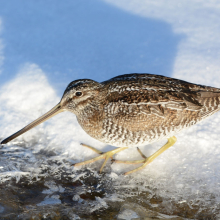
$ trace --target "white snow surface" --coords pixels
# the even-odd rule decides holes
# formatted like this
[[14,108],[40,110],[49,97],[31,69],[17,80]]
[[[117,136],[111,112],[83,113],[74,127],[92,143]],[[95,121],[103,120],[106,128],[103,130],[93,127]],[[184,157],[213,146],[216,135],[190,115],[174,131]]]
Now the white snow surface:
[[[106,80],[114,76],[131,72],[149,72],[153,74],[161,74],[200,84],[220,87],[220,2],[216,0],[209,1],[201,0],[178,0],[107,0],[103,1],[94,1],[94,8],[99,5],[103,18],[103,26],[99,29],[111,35],[107,38],[103,37],[102,33],[90,35],[91,28],[81,30],[87,37],[89,41],[81,46],[79,57],[73,53],[74,58],[66,55],[67,64],[74,60],[69,72],[65,68],[63,77],[66,83],[79,78],[90,78],[99,81]],[[220,130],[220,114],[216,113],[208,119],[177,135],[178,142],[144,169],[129,176],[122,176],[124,172],[134,168],[132,165],[112,164],[109,177],[113,179],[116,187],[133,188],[138,187],[138,191],[145,191],[147,186],[155,190],[157,195],[161,196],[165,201],[171,199],[179,203],[185,203],[213,207],[213,214],[220,203],[220,177],[219,173],[220,165],[220,142],[219,138]],[[8,64],[17,64],[16,68],[12,69],[6,65],[10,57],[10,51],[5,52],[14,38],[17,42],[16,34],[7,39],[7,28],[16,28],[10,25],[10,5],[3,13],[0,9],[0,69],[2,80],[0,91],[0,138],[5,138],[23,127],[56,105],[61,97],[61,88],[66,89],[62,80],[62,71],[58,68],[56,75],[49,71],[57,61],[51,57],[52,62],[47,61],[50,68],[44,68],[47,63],[37,62],[32,62],[25,54],[21,60],[17,53],[12,53],[16,62],[12,60]],[[78,124],[75,116],[69,112],[64,112],[19,137],[2,148],[3,152],[21,150],[20,158],[10,156],[10,160],[0,159],[0,181],[5,181],[12,177],[16,177],[18,182],[21,175],[39,175],[42,167],[33,154],[42,150],[54,151],[56,155],[50,157],[64,163],[64,159],[72,163],[79,162],[92,157],[96,154],[81,146],[81,142],[105,151],[113,148],[89,137]],[[163,57],[155,58],[153,49],[145,56],[149,43],[141,38],[142,44],[128,47],[130,43],[138,41],[138,36],[132,35],[127,44],[123,44],[122,34],[118,25],[113,16],[114,9],[117,16],[126,13],[130,20],[141,19],[140,29],[145,26],[141,23],[150,21],[154,26],[154,21],[169,26],[171,34],[180,38],[175,43],[175,52],[169,55],[168,66],[163,63]],[[115,158],[130,160],[140,158],[136,149],[129,149],[119,153]],[[163,140],[140,149],[147,155],[151,155],[167,141]],[[39,205],[60,203],[59,197],[51,196]],[[97,197],[95,209],[102,207],[107,207],[105,200]],[[116,26],[115,32],[106,32],[105,22]],[[20,49],[28,50],[24,41],[31,39],[26,35],[21,38],[24,42],[20,42]],[[160,29],[157,34],[155,41],[163,39],[164,30]],[[85,18],[96,24],[98,16],[93,17],[88,14]],[[54,49],[54,56],[62,56],[65,51],[59,51],[59,47]],[[168,51],[173,42],[162,41],[164,45],[164,49]],[[132,53],[138,52],[137,62],[130,63],[133,58]],[[24,159],[34,165],[28,166],[23,171]],[[122,29],[128,27],[128,31],[125,36],[130,34],[126,17]],[[112,12],[106,19],[104,12],[109,7]],[[149,32],[155,28],[149,25],[149,30],[140,31],[140,35]],[[119,56],[116,56],[115,39],[119,39],[117,43]],[[41,27],[44,23],[36,21],[36,29]],[[37,50],[43,50],[43,55],[47,54],[47,50],[38,46]],[[86,1],[82,1],[78,7],[86,7]],[[96,44],[99,37],[102,42],[106,47],[102,48],[102,44]],[[82,168],[71,168],[76,178],[75,171]],[[94,164],[87,167],[97,167],[101,164]],[[142,45],[146,50],[138,50]],[[53,5],[51,14],[56,11]],[[45,5],[49,6],[52,2],[48,1]],[[81,22],[74,19],[73,24]],[[82,36],[76,32],[76,38]],[[150,56],[151,65],[147,60]],[[106,199],[112,198],[115,200],[115,195]],[[89,3],[92,11],[93,4]],[[87,54],[90,49],[94,52]],[[75,60],[80,59],[78,65]],[[150,40],[154,41],[153,35]],[[67,29],[72,27],[67,25]],[[25,147],[21,144],[25,142]],[[155,46],[158,50],[156,41]],[[36,36],[40,38],[44,36]]]

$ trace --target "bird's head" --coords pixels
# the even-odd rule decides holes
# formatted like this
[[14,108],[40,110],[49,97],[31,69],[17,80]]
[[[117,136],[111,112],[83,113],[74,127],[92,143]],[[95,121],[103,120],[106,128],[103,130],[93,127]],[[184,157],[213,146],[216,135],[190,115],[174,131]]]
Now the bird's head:
[[82,79],[80,80],[76,80],[70,83],[65,90],[60,102],[54,107],[49,111],[37,119],[20,130],[2,141],[1,144],[5,144],[24,133],[54,116],[59,113],[67,110],[77,114],[81,111],[93,100],[98,97],[99,91],[102,86],[103,85],[95,81],[88,79]]
[[76,114],[79,112],[93,100],[97,98],[98,98],[99,91],[102,86],[101,84],[95,81],[88,79],[84,79],[82,80],[77,80],[70,83],[67,87],[60,102],[61,107],[63,110],[67,110],[72,112]]

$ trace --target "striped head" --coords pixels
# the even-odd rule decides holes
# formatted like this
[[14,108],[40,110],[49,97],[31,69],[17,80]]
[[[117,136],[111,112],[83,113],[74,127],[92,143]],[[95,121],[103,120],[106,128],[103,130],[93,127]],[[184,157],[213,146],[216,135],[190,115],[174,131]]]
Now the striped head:
[[70,111],[76,114],[82,110],[88,104],[98,96],[99,92],[99,90],[102,86],[103,85],[95,81],[88,79],[82,79],[80,80],[76,80],[72,82],[69,84],[64,92],[63,96],[60,103],[63,109],[66,110]]

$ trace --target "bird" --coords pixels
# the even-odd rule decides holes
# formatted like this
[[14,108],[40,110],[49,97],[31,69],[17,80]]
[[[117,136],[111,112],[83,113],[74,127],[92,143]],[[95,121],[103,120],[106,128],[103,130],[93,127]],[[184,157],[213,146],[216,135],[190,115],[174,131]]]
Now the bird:
[[143,158],[142,160],[127,161],[113,160],[118,163],[142,164],[141,166],[125,173],[125,175],[135,172],[144,168],[162,153],[169,148],[174,145],[177,140],[175,135],[182,130],[190,127],[211,115],[220,110],[220,89],[208,86],[200,85],[169,77],[145,73],[132,73],[117,76],[108,80],[102,82],[98,82],[90,79],[81,79],[73,81],[67,86],[59,103],[49,111],[31,123],[12,135],[2,141],[1,144],[5,144],[22,134],[61,112],[65,111],[69,111],[75,114],[78,122],[84,131],[92,137],[104,143],[117,147],[117,148],[107,152],[102,152],[91,146],[85,144],[81,144],[96,152],[99,156],[85,161],[74,164],[74,166],[81,166],[101,159],[105,159],[100,169],[101,173],[109,158],[113,158],[116,153],[131,147],[136,147],[152,143],[167,137],[168,142],[152,155],[147,158],[138,147],[138,151]]

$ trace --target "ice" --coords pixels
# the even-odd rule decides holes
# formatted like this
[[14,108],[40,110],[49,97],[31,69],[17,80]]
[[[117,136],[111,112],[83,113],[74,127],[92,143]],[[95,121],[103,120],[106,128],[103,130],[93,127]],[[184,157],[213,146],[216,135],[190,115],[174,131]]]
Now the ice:
[[61,204],[61,202],[58,195],[54,195],[50,197],[49,196],[45,197],[44,201],[40,202],[42,203],[37,204],[37,206],[42,206],[54,204]]
[[[11,4],[2,2],[0,10],[0,75],[1,80],[0,95],[0,138],[5,138],[31,122],[56,105],[59,101],[65,88],[70,81],[80,78],[90,78],[101,82],[117,75],[133,72],[146,72],[170,76],[197,83],[220,87],[219,69],[220,47],[219,28],[220,6],[218,1],[180,1],[170,0],[169,4],[164,0],[113,0],[97,1],[93,3],[70,1],[65,6],[51,1],[37,3],[21,1],[19,7],[14,0]],[[127,177],[122,174],[136,167],[132,165],[114,164],[108,163],[102,175],[98,173],[101,162],[74,168],[72,164],[94,157],[95,153],[80,145],[81,142],[106,151],[114,148],[91,138],[80,127],[75,116],[68,112],[63,112],[12,141],[0,149],[0,176],[1,192],[0,213],[4,215],[11,212],[11,207],[18,212],[22,212],[20,216],[24,219],[41,213],[46,216],[59,213],[77,219],[94,215],[107,215],[123,219],[147,217],[151,218],[178,219],[177,215],[182,217],[204,219],[219,218],[220,186],[219,166],[220,152],[219,146],[220,120],[219,113],[177,135],[177,143],[144,169]],[[135,147],[123,151],[116,155],[116,159],[127,160],[141,159]],[[149,156],[166,143],[165,139],[147,146],[139,146],[145,155]],[[18,206],[22,200],[26,211],[21,211]]]
[[90,210],[91,213],[95,211],[100,209],[101,208],[106,208],[104,209],[108,208],[108,206],[104,199],[103,199],[99,197],[95,197],[96,201],[93,205],[93,206]]
[[127,209],[128,210],[125,210],[117,216],[117,219],[123,220],[121,219],[126,220],[130,220],[135,219],[139,217],[136,212],[135,212],[131,210]]
[[129,220],[150,219],[169,219],[182,220],[185,218],[179,218],[178,216],[172,215],[166,215],[149,210],[145,208],[140,205],[132,203],[125,203],[121,208],[119,213],[117,216],[117,220]]
[[4,211],[4,207],[0,206],[0,213],[3,213]]

